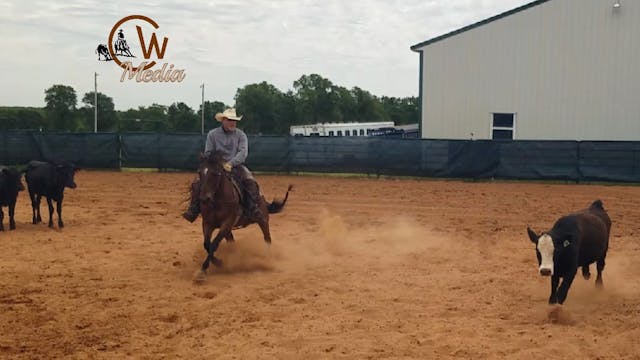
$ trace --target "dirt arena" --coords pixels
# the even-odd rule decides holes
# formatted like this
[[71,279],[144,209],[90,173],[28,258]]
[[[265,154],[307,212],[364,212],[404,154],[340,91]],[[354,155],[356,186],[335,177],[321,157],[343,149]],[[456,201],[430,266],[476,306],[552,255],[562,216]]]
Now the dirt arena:
[[[66,227],[61,230],[31,224],[31,210],[26,191],[20,194],[17,210],[17,230],[0,232],[0,358],[186,359],[443,359],[640,359],[640,186],[583,185],[376,179],[257,175],[267,199],[282,196],[288,184],[296,186],[283,213],[271,216],[273,243],[268,249],[256,225],[235,232],[236,244],[222,243],[217,253],[225,264],[223,269],[212,267],[202,285],[192,281],[204,258],[200,223],[189,224],[181,218],[184,192],[194,175],[186,173],[163,173],[82,171],[76,173],[77,190],[66,189],[63,216]],[[614,223],[602,292],[578,275],[563,307],[548,306],[549,279],[538,276],[535,251],[526,234],[526,225],[546,231],[558,216],[588,206],[596,198],[602,199]]]

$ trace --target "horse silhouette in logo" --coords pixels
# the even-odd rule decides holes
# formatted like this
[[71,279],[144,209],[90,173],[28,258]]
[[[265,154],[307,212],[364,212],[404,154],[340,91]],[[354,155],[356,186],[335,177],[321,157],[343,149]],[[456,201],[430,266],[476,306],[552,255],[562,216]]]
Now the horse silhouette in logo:
[[115,54],[120,56],[135,57],[131,52],[126,40],[125,39],[124,34],[122,29],[120,29],[118,33],[118,37],[114,43]]

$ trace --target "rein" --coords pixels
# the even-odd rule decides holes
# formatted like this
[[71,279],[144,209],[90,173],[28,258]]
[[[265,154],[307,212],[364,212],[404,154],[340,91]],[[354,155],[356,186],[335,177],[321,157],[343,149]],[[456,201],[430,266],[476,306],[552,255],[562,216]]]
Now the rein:
[[[232,174],[227,172],[223,170],[221,166],[215,166],[218,168],[215,170],[211,170],[211,168],[207,167],[204,168],[204,172],[201,178],[201,181],[208,176],[217,176],[218,180],[212,193],[211,200],[213,202],[215,202],[216,196],[220,191],[219,191],[223,184],[224,179],[220,178],[223,176],[230,182],[233,188],[238,188],[233,179]],[[233,203],[236,201],[217,201],[220,203]]]

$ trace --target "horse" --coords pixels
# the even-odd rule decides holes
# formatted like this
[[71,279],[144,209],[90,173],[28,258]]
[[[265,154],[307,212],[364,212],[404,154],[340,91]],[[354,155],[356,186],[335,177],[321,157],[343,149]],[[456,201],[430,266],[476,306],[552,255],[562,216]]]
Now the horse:
[[[234,241],[232,230],[246,227],[254,223],[242,206],[242,192],[232,179],[232,175],[223,169],[224,160],[221,152],[214,152],[208,157],[200,153],[198,173],[200,180],[200,191],[199,195],[204,243],[204,248],[207,252],[207,256],[201,267],[201,274],[204,274],[211,263],[218,267],[222,266],[222,261],[214,256],[214,254],[223,238],[230,242]],[[268,215],[280,212],[285,206],[289,193],[292,189],[292,185],[289,185],[284,198],[280,200],[273,200],[270,204],[261,195],[259,207],[266,216],[266,222],[258,223],[264,236],[264,240],[267,244],[271,244]],[[213,232],[217,227],[219,230],[212,242],[211,239]]]
[[120,38],[115,41],[114,46],[116,54],[131,57],[135,57],[130,51],[130,49],[126,41],[127,40],[121,39]]

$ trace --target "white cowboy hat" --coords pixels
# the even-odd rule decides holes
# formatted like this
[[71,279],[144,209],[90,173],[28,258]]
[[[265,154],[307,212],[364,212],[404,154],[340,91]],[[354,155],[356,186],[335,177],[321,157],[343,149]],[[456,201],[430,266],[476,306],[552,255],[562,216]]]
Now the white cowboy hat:
[[224,111],[224,112],[215,114],[215,117],[218,122],[222,122],[223,118],[227,118],[228,120],[239,121],[241,120],[243,116],[238,116],[237,117],[235,108],[229,108],[225,110]]

